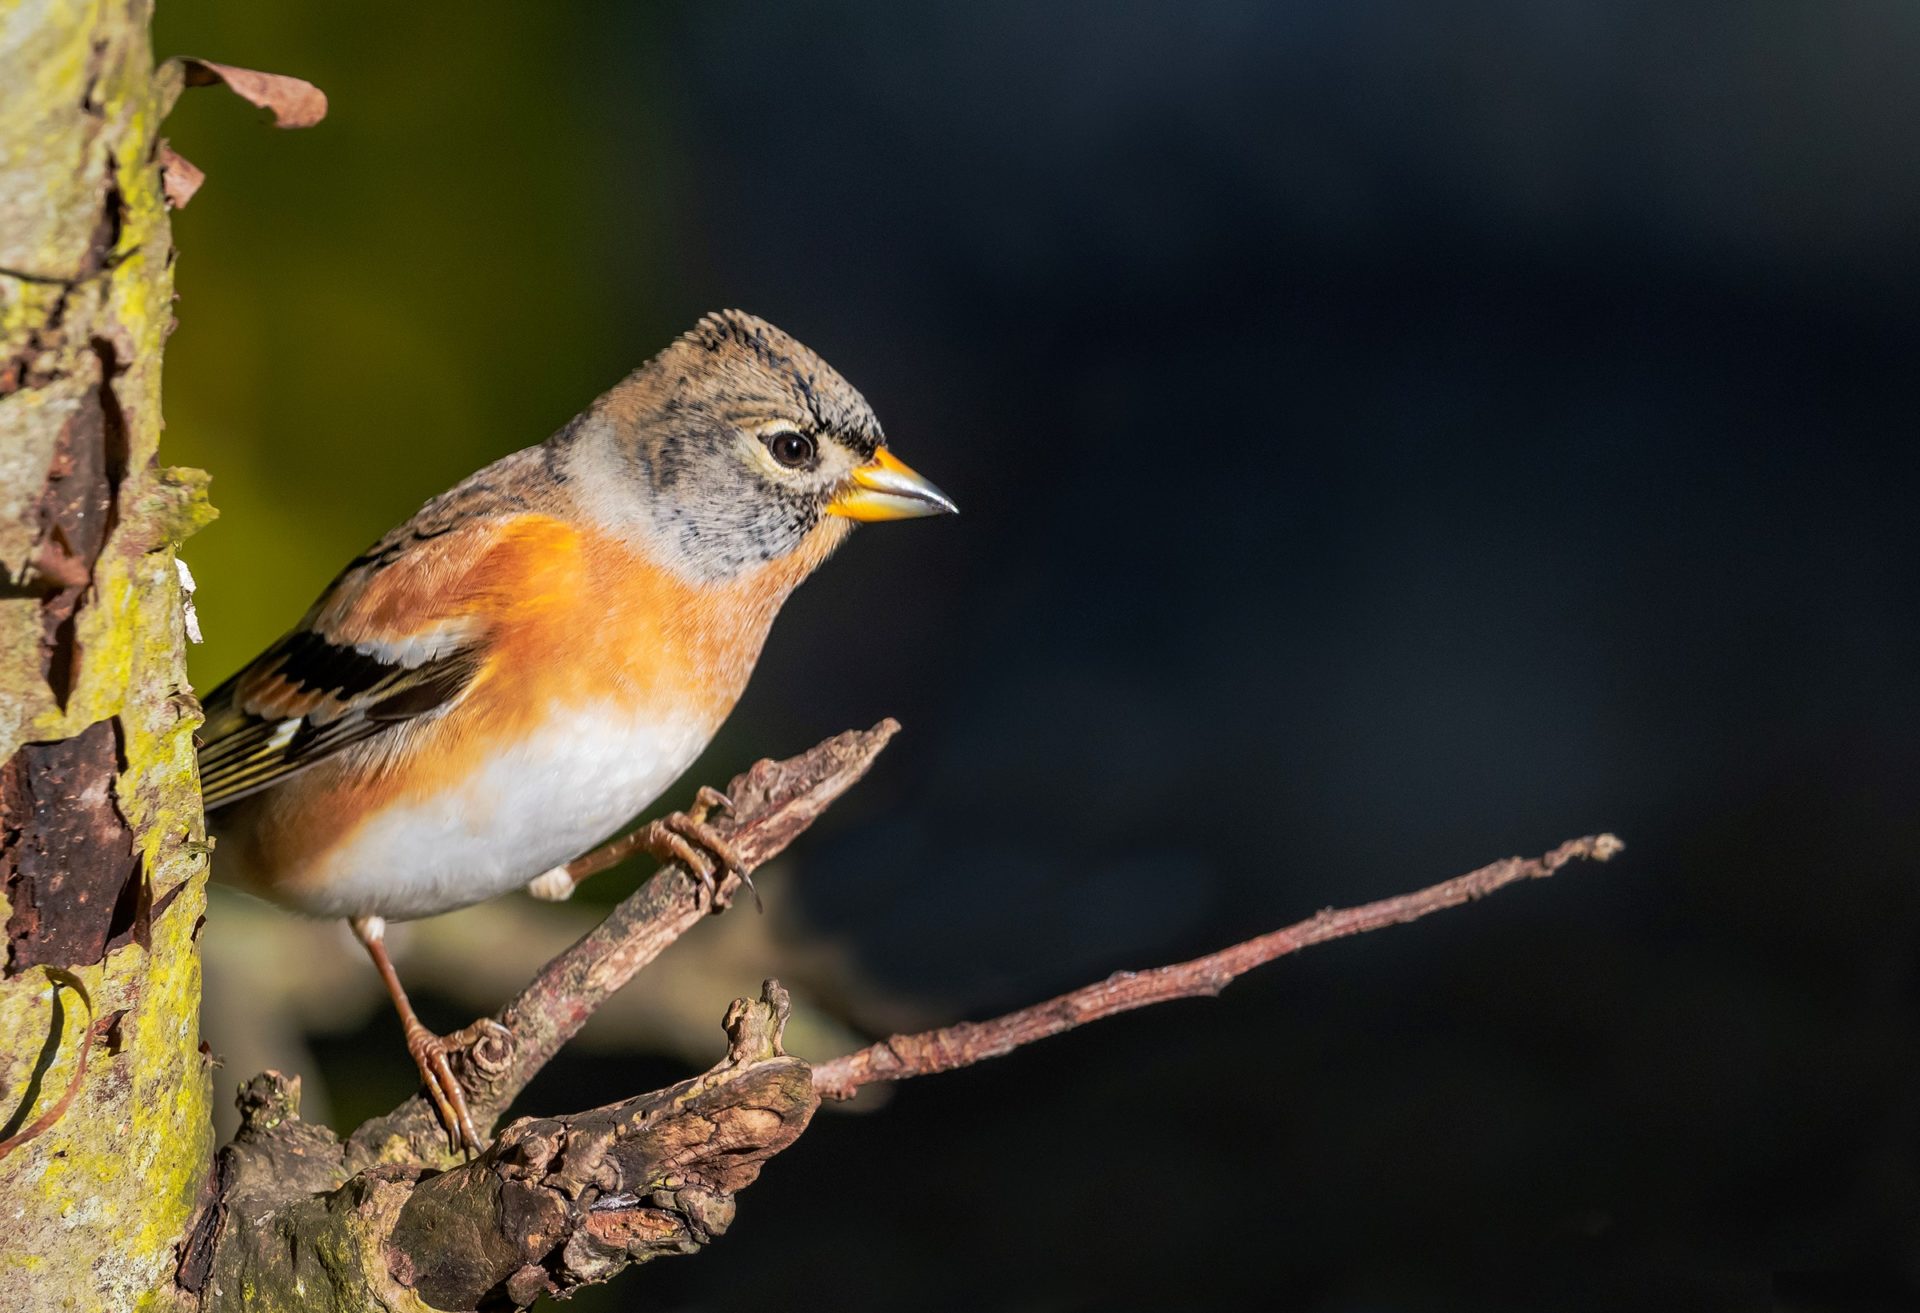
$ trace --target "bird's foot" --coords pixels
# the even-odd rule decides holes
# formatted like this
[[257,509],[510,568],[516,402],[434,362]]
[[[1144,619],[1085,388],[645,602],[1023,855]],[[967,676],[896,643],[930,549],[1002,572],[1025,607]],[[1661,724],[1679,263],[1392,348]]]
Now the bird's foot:
[[737,875],[754,895],[757,906],[760,899],[747,873],[746,866],[736,849],[712,827],[708,819],[714,812],[732,810],[732,800],[718,790],[704,785],[697,794],[694,807],[652,821],[641,833],[641,848],[660,862],[680,861],[700,884],[706,894],[709,905],[719,909],[727,904],[720,899],[720,884],[728,874]]
[[472,1157],[483,1148],[468,1106],[466,1088],[454,1068],[453,1059],[457,1054],[464,1062],[472,1060],[476,1048],[491,1040],[497,1045],[511,1040],[506,1028],[489,1018],[478,1021],[448,1036],[436,1036],[415,1020],[405,1027],[406,1045],[420,1072],[428,1096],[455,1152]]

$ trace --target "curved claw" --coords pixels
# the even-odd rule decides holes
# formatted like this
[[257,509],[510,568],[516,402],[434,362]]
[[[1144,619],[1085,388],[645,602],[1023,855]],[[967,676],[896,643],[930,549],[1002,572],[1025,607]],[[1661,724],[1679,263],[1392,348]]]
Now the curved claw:
[[470,1157],[478,1153],[482,1146],[468,1107],[465,1089],[451,1065],[450,1055],[463,1047],[416,1025],[408,1029],[406,1038],[408,1050],[420,1072],[427,1095],[448,1135],[451,1148]]
[[651,823],[646,834],[645,850],[662,862],[678,862],[684,865],[712,898],[717,892],[714,859],[698,848],[671,821],[686,818],[676,814]]
[[729,795],[715,787],[702,785],[696,793],[695,804],[688,813],[694,820],[703,822],[710,816],[716,813],[732,813],[735,809],[735,804]]
[[686,813],[676,813],[662,819],[669,829],[700,850],[708,866],[714,868],[718,874],[741,874],[745,868],[744,860],[730,842],[721,836],[703,820]]
[[678,861],[684,865],[705,890],[709,904],[718,908],[720,883],[728,875],[736,875],[752,889],[744,860],[730,842],[716,831],[705,818],[714,810],[732,807],[731,800],[718,790],[702,788],[692,809],[685,812],[675,812],[650,823],[644,835],[643,848],[662,861]]

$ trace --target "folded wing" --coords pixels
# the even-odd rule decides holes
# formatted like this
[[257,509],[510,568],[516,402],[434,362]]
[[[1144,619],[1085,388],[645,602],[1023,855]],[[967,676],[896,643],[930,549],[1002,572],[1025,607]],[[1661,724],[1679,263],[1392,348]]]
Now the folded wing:
[[526,518],[468,502],[451,516],[441,499],[346,568],[298,626],[204,700],[205,721],[199,736],[199,763],[205,806],[210,810],[256,793],[342,751],[382,734],[395,734],[459,701],[483,668],[489,648],[489,591],[498,581],[502,543],[516,543],[515,521]]

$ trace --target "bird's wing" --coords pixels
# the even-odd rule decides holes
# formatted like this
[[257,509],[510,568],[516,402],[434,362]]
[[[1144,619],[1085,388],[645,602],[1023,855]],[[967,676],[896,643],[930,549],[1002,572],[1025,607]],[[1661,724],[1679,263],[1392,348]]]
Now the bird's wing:
[[434,502],[346,568],[297,627],[206,698],[198,759],[205,805],[210,810],[255,793],[374,735],[404,727],[459,700],[487,662],[501,584],[524,571],[528,557],[550,547],[556,522],[505,504],[496,496],[460,498],[460,489]]

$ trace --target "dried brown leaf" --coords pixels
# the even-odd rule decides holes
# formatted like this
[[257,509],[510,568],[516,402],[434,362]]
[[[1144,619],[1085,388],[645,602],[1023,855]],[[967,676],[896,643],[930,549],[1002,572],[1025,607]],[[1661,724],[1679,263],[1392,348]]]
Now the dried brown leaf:
[[175,151],[164,140],[160,146],[159,157],[162,174],[162,184],[167,206],[176,210],[185,207],[206,179],[204,172]]
[[179,57],[172,61],[182,69],[186,87],[222,84],[242,98],[273,113],[276,126],[289,129],[312,126],[324,118],[328,108],[326,94],[311,83],[295,77],[236,67],[194,57]]

